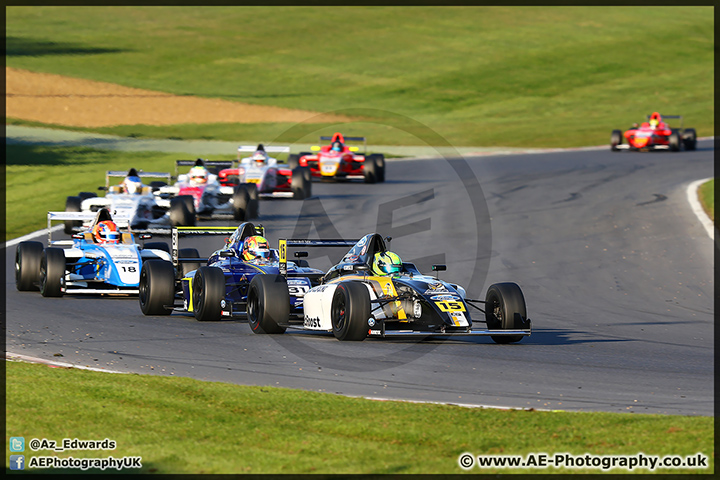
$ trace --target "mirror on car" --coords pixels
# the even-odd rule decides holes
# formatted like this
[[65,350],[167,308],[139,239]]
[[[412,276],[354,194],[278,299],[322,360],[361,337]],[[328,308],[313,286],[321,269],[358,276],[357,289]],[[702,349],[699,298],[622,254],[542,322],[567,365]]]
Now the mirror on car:
[[446,265],[438,264],[436,264],[431,266],[432,271],[443,271],[447,270],[447,269]]
[[99,189],[97,190],[102,191],[106,191],[107,189],[108,188],[104,186],[101,186],[97,188]]
[[224,250],[219,253],[219,255],[222,257],[235,257],[236,255],[234,250]]
[[297,259],[298,258],[308,257],[308,252],[304,251],[298,251],[294,253],[294,255]]

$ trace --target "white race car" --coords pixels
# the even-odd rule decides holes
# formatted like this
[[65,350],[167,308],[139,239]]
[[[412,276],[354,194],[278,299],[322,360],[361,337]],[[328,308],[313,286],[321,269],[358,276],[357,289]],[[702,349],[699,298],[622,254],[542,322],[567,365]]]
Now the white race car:
[[[108,192],[102,198],[91,192],[82,192],[75,196],[67,196],[65,211],[94,213],[103,208],[108,209],[118,227],[139,230],[151,228],[169,228],[173,226],[195,226],[195,213],[191,203],[181,198],[163,198],[159,195],[160,189],[167,185],[171,178],[170,173],[138,171],[134,168],[129,171],[107,171],[106,176],[106,185],[98,189]],[[64,232],[70,235],[89,225],[90,221],[65,220]],[[110,179],[115,177],[137,178],[137,188],[131,188],[132,192],[120,185],[110,185]],[[148,185],[141,185],[139,180],[144,178],[165,179],[153,181]]]
[[[238,147],[238,166],[221,170],[218,174],[218,180],[223,186],[243,185],[250,191],[256,190],[257,197],[281,197],[297,199],[305,199],[312,195],[311,171],[306,167],[296,167],[291,169],[288,165],[279,165],[277,159],[269,156],[267,152],[284,153],[289,153],[290,148],[286,146],[264,146],[260,144],[256,146],[245,145]],[[251,156],[243,157],[243,154],[253,152]]]

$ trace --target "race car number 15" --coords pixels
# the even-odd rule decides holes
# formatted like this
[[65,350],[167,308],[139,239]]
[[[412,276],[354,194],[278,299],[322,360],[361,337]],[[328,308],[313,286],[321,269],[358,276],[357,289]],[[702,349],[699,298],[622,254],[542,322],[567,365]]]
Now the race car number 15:
[[465,308],[462,302],[454,301],[436,301],[435,303],[441,311],[446,312],[464,312]]

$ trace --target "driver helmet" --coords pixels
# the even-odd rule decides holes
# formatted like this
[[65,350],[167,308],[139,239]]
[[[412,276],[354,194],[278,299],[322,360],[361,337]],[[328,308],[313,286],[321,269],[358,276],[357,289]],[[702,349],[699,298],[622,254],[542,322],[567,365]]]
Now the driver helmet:
[[119,243],[121,235],[117,228],[116,224],[112,221],[106,220],[98,223],[93,227],[93,238],[99,243],[107,243],[114,244]]
[[381,276],[399,272],[402,268],[402,260],[396,253],[389,251],[375,253],[372,268],[372,269],[375,274]]
[[264,151],[259,150],[254,153],[254,154],[252,158],[253,163],[257,166],[260,167],[267,165],[268,161],[267,156]]
[[122,184],[122,188],[124,193],[129,194],[142,194],[143,185],[141,180],[139,176],[132,175],[125,178]]
[[337,141],[333,143],[332,147],[332,151],[338,152],[342,152],[343,150],[343,146],[341,142]]
[[257,235],[248,237],[244,240],[241,257],[245,261],[251,261],[261,259],[268,259],[270,255],[269,243],[266,238]]
[[209,174],[207,169],[202,166],[196,166],[191,168],[188,175],[190,179],[190,182],[196,185],[201,185],[207,183]]
[[660,113],[654,112],[651,116],[650,122],[649,123],[652,128],[656,128],[659,124],[661,119]]

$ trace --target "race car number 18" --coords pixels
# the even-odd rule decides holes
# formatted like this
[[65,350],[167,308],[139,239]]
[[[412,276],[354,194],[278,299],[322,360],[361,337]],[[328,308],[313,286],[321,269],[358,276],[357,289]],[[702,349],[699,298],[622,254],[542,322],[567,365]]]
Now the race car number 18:
[[441,311],[446,312],[458,312],[456,311],[464,312],[465,308],[462,302],[454,301],[436,301],[435,303]]

